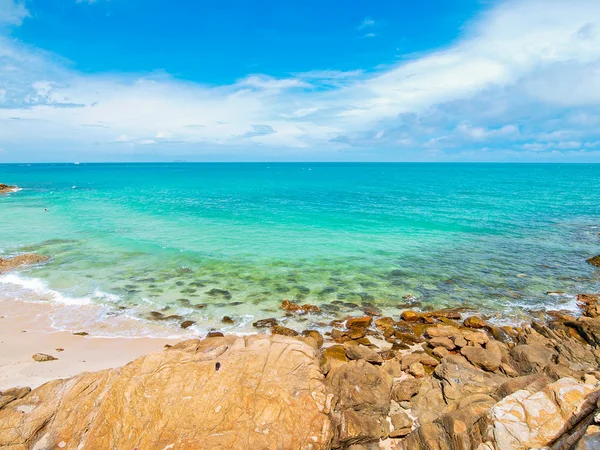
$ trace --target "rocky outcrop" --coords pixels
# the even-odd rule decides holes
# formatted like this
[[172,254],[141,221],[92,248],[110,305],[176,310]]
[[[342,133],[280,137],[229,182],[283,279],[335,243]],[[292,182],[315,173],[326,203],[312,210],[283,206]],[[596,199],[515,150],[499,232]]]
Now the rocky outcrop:
[[0,194],[4,194],[14,192],[18,189],[17,186],[8,185],[0,183]]
[[[546,322],[536,322],[519,328],[499,327],[471,320],[467,324],[447,309],[442,313],[405,314],[397,321],[390,317],[348,317],[332,322],[333,330],[323,335],[314,330],[304,330],[301,334],[268,319],[254,323],[272,334],[240,338],[214,333],[205,340],[185,341],[160,353],[147,355],[122,368],[51,382],[31,392],[3,393],[0,399],[0,447],[12,450],[56,448],[79,449],[112,448],[354,449],[449,450],[522,450],[536,447],[558,450],[595,448],[598,437],[600,382],[600,318],[591,315],[578,318],[552,313]],[[580,299],[583,309],[593,301]]]
[[597,255],[586,260],[588,263],[598,267],[600,267],[600,255]]
[[[300,340],[279,336],[257,336],[244,338],[230,337],[185,341],[163,352],[147,355],[119,369],[81,375],[71,379],[47,383],[24,397],[9,403],[0,411],[0,447],[15,450],[34,448],[92,449],[128,448],[133,449],[191,449],[195,448],[228,449],[329,449],[334,433],[330,417],[331,399],[328,395],[315,350]],[[344,406],[352,404],[348,395],[343,401]]]
[[6,259],[0,258],[0,274],[5,273],[23,265],[29,265],[36,264],[48,261],[49,257],[43,255],[33,254],[23,254],[15,257]]

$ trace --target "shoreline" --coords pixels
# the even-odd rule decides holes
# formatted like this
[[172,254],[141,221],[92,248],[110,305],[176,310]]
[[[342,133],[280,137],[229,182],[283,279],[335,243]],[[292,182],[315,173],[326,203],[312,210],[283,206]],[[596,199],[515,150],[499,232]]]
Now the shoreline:
[[[162,349],[166,345],[171,345],[183,339],[180,338],[80,336],[68,331],[58,331],[52,327],[50,313],[56,306],[50,304],[3,300],[0,304],[0,390],[16,387],[37,387],[51,380],[67,378],[86,372],[92,372],[121,366],[145,354]],[[58,358],[54,361],[37,362],[32,359],[33,355],[39,353],[46,354]]]

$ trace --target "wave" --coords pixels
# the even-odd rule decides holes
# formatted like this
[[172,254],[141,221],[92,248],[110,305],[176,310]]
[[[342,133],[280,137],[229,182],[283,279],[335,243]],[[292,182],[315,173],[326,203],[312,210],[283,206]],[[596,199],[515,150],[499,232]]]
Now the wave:
[[[27,278],[14,274],[7,274],[0,277],[0,285],[5,285],[10,288],[11,286],[31,294],[41,297],[40,299],[52,301],[66,305],[88,305],[95,299],[104,300],[110,302],[114,302],[119,300],[119,296],[105,292],[99,289],[95,289],[93,293],[89,296],[77,297],[72,297],[65,295],[60,292],[53,289],[49,288],[45,281],[37,278]],[[13,292],[16,294],[23,294],[23,292]],[[11,288],[8,293],[13,293]]]

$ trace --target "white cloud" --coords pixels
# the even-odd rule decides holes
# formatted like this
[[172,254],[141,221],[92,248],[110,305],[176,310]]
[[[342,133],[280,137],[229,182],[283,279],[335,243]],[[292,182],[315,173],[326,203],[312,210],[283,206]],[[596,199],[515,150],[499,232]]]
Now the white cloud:
[[0,0],[0,28],[4,25],[15,26],[19,26],[25,18],[30,17],[29,11],[27,10],[23,1],[13,0]]
[[[600,2],[593,0],[526,0],[506,2],[484,13],[467,27],[464,37],[444,49],[410,59],[373,73],[361,71],[312,71],[279,78],[261,74],[250,75],[233,84],[213,87],[176,79],[163,73],[141,75],[93,75],[76,72],[58,57],[0,36],[0,78],[6,80],[0,91],[0,141],[9,153],[23,146],[41,144],[84,152],[138,151],[139,146],[152,146],[164,154],[219,152],[261,152],[272,155],[287,149],[318,154],[356,147],[386,151],[409,148],[425,158],[444,158],[446,148],[459,149],[458,158],[507,158],[516,153],[536,155],[553,152],[576,158],[585,158],[576,150],[594,158],[589,142],[600,141]],[[373,19],[365,19],[361,28],[375,25]]]
[[375,20],[369,17],[366,17],[358,27],[358,30],[361,30],[366,28],[371,27],[375,25]]

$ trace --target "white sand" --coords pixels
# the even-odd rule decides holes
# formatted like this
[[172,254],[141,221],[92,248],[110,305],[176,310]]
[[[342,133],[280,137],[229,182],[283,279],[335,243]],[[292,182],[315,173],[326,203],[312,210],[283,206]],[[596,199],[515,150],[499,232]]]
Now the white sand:
[[[150,338],[119,338],[93,337],[93,330],[83,329],[74,331],[89,331],[91,336],[78,336],[66,331],[55,331],[52,327],[51,316],[55,314],[57,306],[47,303],[33,303],[14,300],[0,300],[0,390],[18,386],[27,386],[34,388],[50,380],[70,377],[83,372],[89,372],[121,366],[147,353],[163,349],[165,344],[173,344],[182,339]],[[55,361],[36,362],[31,358],[34,353],[43,353],[59,358]],[[59,347],[65,351],[56,351]]]

